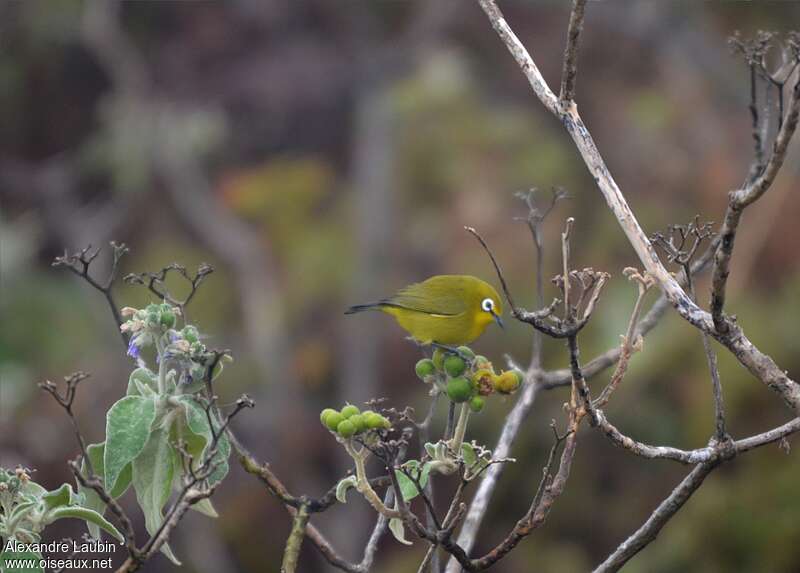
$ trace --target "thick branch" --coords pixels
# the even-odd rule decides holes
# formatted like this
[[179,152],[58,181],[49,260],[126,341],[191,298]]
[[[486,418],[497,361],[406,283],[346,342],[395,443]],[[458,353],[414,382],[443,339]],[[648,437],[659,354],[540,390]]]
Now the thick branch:
[[712,462],[697,465],[690,473],[656,509],[642,526],[624,542],[601,564],[592,573],[608,573],[618,571],[623,565],[643,548],[654,540],[664,526],[683,506],[690,497],[701,485],[710,472],[716,467],[717,463]]

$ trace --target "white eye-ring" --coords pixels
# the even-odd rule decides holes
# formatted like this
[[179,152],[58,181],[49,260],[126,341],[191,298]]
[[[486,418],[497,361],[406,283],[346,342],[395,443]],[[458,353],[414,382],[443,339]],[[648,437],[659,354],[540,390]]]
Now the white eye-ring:
[[494,301],[490,298],[485,298],[481,303],[481,307],[483,311],[488,312],[492,312],[494,309]]

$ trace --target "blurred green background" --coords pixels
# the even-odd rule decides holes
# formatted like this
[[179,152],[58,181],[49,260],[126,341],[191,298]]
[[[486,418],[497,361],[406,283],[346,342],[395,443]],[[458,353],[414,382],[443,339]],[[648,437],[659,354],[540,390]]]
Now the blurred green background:
[[[548,279],[559,270],[558,234],[566,216],[575,217],[573,263],[613,273],[597,311],[580,338],[584,360],[618,343],[634,301],[635,289],[620,274],[637,260],[563,129],[543,109],[475,2],[256,0],[126,3],[26,0],[0,3],[0,465],[35,467],[35,479],[50,488],[71,479],[65,461],[78,453],[66,417],[35,384],[80,369],[92,372],[76,404],[82,429],[92,442],[102,438],[106,408],[123,393],[131,366],[103,299],[71,275],[49,265],[62,250],[123,240],[131,249],[122,273],[155,270],[175,260],[191,267],[205,260],[217,268],[189,310],[211,346],[231,348],[235,358],[218,389],[224,402],[248,391],[258,406],[235,421],[240,438],[297,493],[320,494],[347,469],[346,457],[316,420],[322,407],[381,396],[424,413],[428,397],[412,371],[420,352],[386,316],[341,314],[348,305],[371,300],[434,273],[471,273],[495,281],[488,259],[462,226],[476,226],[495,249],[519,304],[534,306],[534,251],[515,191],[564,185],[572,199],[560,203],[545,226],[547,299],[555,295]],[[613,173],[648,234],[694,216],[720,222],[728,192],[744,181],[751,155],[747,67],[730,53],[725,39],[735,31],[786,30],[800,22],[797,3],[590,2],[579,62],[578,105]],[[799,571],[800,501],[797,494],[798,457],[767,446],[716,471],[655,542],[627,566],[631,572]],[[499,571],[579,572],[589,570],[630,534],[688,470],[670,462],[647,462],[615,448],[599,434],[584,428],[569,484],[545,525],[495,568]],[[797,258],[800,170],[796,143],[773,189],[746,214],[733,265],[729,307],[754,342],[791,373],[800,371],[797,337],[799,270]],[[672,313],[650,335],[606,413],[622,430],[643,441],[687,448],[703,446],[713,429],[711,391],[698,333]],[[172,546],[190,572],[276,571],[289,525],[284,509],[236,465],[215,496],[219,520],[189,514],[176,533]],[[513,526],[535,489],[566,390],[542,392],[511,454],[520,461],[507,469],[479,537],[477,551],[489,549]],[[730,429],[736,438],[767,429],[790,418],[780,402],[722,350],[720,363]],[[558,85],[568,3],[503,2],[506,14],[552,86]],[[314,520],[348,558],[357,560],[371,527],[372,511],[355,497]],[[532,332],[514,323],[505,332],[492,328],[474,347],[501,365],[506,353],[526,363]],[[424,544],[407,548],[385,537],[374,570],[391,573],[417,570]],[[496,400],[472,423],[471,436],[492,447],[514,399]],[[120,305],[137,306],[151,299],[143,289],[120,284],[115,292]],[[563,344],[546,341],[544,362],[553,369],[567,366]],[[330,571],[309,544],[303,549],[301,571]],[[160,555],[144,567],[153,572],[175,569]],[[81,534],[77,525],[54,528],[53,537]],[[607,372],[590,383],[595,390],[608,382]],[[697,290],[707,300],[707,276]]]

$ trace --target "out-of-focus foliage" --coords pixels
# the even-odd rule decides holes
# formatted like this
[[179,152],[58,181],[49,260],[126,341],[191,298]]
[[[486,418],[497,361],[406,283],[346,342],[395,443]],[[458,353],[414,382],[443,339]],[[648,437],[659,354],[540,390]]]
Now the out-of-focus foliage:
[[[556,294],[547,281],[559,268],[557,238],[566,216],[574,216],[573,262],[613,273],[592,321],[579,338],[584,360],[619,342],[636,294],[620,270],[637,261],[562,128],[544,112],[475,3],[459,3],[428,40],[406,45],[404,35],[426,3],[326,2],[126,2],[118,13],[122,33],[147,70],[148,87],[128,94],[119,83],[121,60],[108,60],[85,40],[87,3],[28,0],[0,5],[0,404],[0,454],[4,467],[36,467],[36,481],[51,489],[70,478],[64,461],[77,453],[66,418],[34,385],[79,369],[92,372],[75,405],[88,441],[102,441],[107,408],[124,395],[131,365],[102,298],[48,263],[65,249],[122,240],[132,248],[121,273],[155,270],[175,260],[191,268],[205,260],[217,268],[187,311],[209,347],[230,348],[236,359],[218,390],[224,403],[246,390],[258,398],[257,408],[235,420],[238,431],[256,455],[270,462],[294,493],[320,494],[340,478],[347,462],[315,419],[323,406],[344,401],[351,373],[365,367],[377,395],[426,412],[426,387],[410,371],[420,355],[394,324],[378,315],[342,317],[343,309],[432,274],[469,273],[494,281],[491,265],[463,225],[477,226],[498,256],[520,305],[534,306],[534,251],[515,191],[563,185],[570,195],[545,223],[547,300]],[[800,21],[796,4],[593,3],[589,5],[579,66],[578,105],[610,167],[648,234],[694,216],[720,221],[728,192],[744,180],[751,152],[747,69],[727,51],[726,36],[739,28],[745,36],[762,27],[784,30]],[[629,563],[630,571],[793,571],[800,568],[797,552],[796,456],[771,447],[745,456],[714,474],[653,545]],[[584,429],[568,487],[545,526],[495,570],[588,571],[636,528],[686,471],[667,462],[643,462]],[[730,307],[753,340],[791,374],[800,371],[795,337],[799,303],[797,144],[772,190],[746,215],[732,269]],[[648,338],[606,411],[617,426],[643,441],[689,447],[704,445],[712,429],[711,389],[697,332],[670,314]],[[211,527],[201,515],[188,517],[171,543],[188,571],[274,571],[289,524],[284,510],[235,464],[213,500],[221,516]],[[560,417],[565,392],[543,392],[523,428],[478,542],[478,551],[491,547],[513,525],[536,486],[550,443],[549,420]],[[720,364],[731,432],[738,438],[789,419],[780,401],[721,350]],[[511,3],[506,16],[532,51],[550,85],[557,85],[568,14],[566,4]],[[318,524],[350,558],[356,557],[367,535],[372,513],[359,499],[320,515]],[[475,346],[499,366],[507,352],[524,365],[530,349],[530,331],[512,323],[504,333],[493,328]],[[471,436],[491,446],[514,399],[491,400],[470,425]],[[424,551],[422,542],[404,548],[382,544],[376,571],[414,571]],[[286,371],[276,372],[261,360],[272,342],[248,317],[280,317]],[[177,185],[164,165],[174,152],[192,159],[217,211],[191,211],[207,197],[190,176]],[[373,329],[377,359],[344,351],[344,334],[360,328]],[[144,306],[154,298],[140,287],[118,285],[119,305]],[[563,344],[545,343],[545,366],[566,367]],[[308,546],[302,554],[303,572],[330,570]],[[264,259],[235,260],[244,235]],[[246,271],[263,267],[272,284],[250,285]],[[376,84],[388,119],[370,112]],[[370,243],[368,223],[377,222],[388,237]],[[152,572],[173,570],[164,558],[147,565]],[[78,536],[77,529],[54,529],[54,535]],[[697,287],[703,301],[709,292],[705,277]],[[595,389],[607,382],[607,373],[591,383]],[[180,204],[174,185],[191,200]],[[363,215],[365,200],[377,210]],[[372,161],[386,151],[391,161]]]

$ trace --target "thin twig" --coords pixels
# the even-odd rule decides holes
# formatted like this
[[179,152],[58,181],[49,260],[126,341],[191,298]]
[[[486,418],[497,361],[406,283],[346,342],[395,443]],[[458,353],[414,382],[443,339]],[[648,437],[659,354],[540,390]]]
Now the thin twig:
[[787,113],[773,144],[771,155],[758,176],[742,188],[730,193],[728,205],[720,232],[721,242],[716,254],[712,274],[712,290],[711,311],[715,330],[721,333],[727,333],[731,328],[730,321],[725,319],[723,312],[725,302],[727,281],[730,271],[730,261],[733,251],[737,231],[744,209],[759,199],[771,186],[785,160],[789,145],[795,132],[800,114],[800,78],[798,78],[791,92]]
[[116,243],[112,241],[110,245],[112,250],[112,259],[110,271],[104,281],[100,281],[94,278],[90,272],[92,264],[101,251],[101,248],[94,249],[89,245],[80,251],[71,254],[65,251],[64,255],[55,258],[52,263],[52,267],[64,267],[80,277],[92,287],[102,293],[107,302],[123,342],[127,350],[128,342],[127,335],[119,329],[123,322],[120,312],[113,295],[112,290],[118,271],[121,258],[127,253],[128,249],[124,243]]

